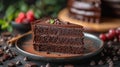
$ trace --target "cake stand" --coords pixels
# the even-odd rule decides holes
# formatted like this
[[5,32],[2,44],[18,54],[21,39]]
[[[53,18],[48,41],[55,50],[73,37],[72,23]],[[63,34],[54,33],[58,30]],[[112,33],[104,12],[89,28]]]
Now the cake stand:
[[99,32],[103,32],[107,31],[112,28],[115,28],[120,27],[120,18],[102,18],[102,21],[99,23],[94,23],[84,22],[77,19],[73,18],[69,16],[69,12],[67,8],[66,8],[62,10],[61,10],[58,15],[58,17],[61,21],[68,22],[75,24],[84,26],[85,30],[86,31]]

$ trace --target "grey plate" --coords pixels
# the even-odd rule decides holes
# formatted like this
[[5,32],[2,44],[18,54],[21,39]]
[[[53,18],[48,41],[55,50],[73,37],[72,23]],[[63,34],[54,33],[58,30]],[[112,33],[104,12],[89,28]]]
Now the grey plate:
[[[60,58],[49,57],[37,55],[26,51],[27,50],[24,50],[22,46],[27,44],[24,44],[25,41],[26,43],[27,41],[32,39],[32,35],[27,35],[23,37],[16,41],[16,45],[15,45],[18,50],[18,52],[25,56],[26,56],[34,60],[41,60],[48,61],[57,62],[61,62],[66,61],[64,62],[69,61],[82,60],[82,59],[89,58],[99,53],[100,51],[101,53],[101,49],[102,50],[104,46],[103,47],[103,42],[97,37],[93,35],[88,33],[84,33],[85,37],[84,41],[85,45],[85,47],[84,54],[80,55],[76,55],[69,57],[58,57]],[[28,47],[29,49],[29,46]]]

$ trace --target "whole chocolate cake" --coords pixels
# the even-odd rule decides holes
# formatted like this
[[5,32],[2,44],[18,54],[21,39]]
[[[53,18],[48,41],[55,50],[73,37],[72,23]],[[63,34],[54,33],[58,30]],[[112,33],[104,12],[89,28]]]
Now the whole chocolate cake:
[[69,0],[68,3],[68,9],[71,15],[76,18],[82,20],[82,21],[91,22],[99,23],[100,22],[101,12],[101,8],[100,4],[101,6],[101,1],[99,0]]
[[120,17],[120,0],[68,0],[68,6],[67,7],[69,11],[69,15],[73,18],[87,22],[100,23],[101,19],[101,17],[106,17],[104,16],[111,17]]
[[55,52],[61,53],[74,54],[79,54],[83,53],[84,46],[83,39],[84,39],[83,28],[82,26],[78,25],[71,24],[67,22],[62,22],[57,19],[45,18],[43,19],[38,20],[33,23],[32,23],[33,39],[33,46],[36,51],[40,51]]

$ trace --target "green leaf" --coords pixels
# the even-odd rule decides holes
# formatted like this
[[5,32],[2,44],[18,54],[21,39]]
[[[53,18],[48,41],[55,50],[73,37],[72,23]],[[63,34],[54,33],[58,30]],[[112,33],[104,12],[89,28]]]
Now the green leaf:
[[35,2],[35,6],[41,8],[43,4],[42,3],[40,0],[38,0]]
[[0,19],[0,25],[2,25],[6,23],[6,21],[2,19]]
[[54,24],[55,20],[54,22],[54,19],[50,19],[49,22],[50,20],[50,24]]
[[1,28],[3,30],[5,30],[8,26],[10,24],[6,23],[2,25]]
[[37,18],[37,19],[41,17],[42,13],[41,10],[37,9],[38,10],[35,10],[34,14],[35,12],[34,16],[35,14],[35,18]]
[[8,7],[5,13],[5,18],[7,21],[11,21],[14,17],[13,18],[15,10],[15,9],[16,8],[12,5]]
[[7,19],[8,21],[12,21],[14,17],[13,13],[12,15],[10,15]]
[[20,9],[21,11],[26,12],[28,9],[27,5],[22,5]]
[[28,10],[28,6],[24,1],[20,1],[22,2],[19,2],[20,7],[20,11],[26,12]]
[[8,33],[9,32],[12,32],[13,30],[12,26],[9,25],[7,28]]

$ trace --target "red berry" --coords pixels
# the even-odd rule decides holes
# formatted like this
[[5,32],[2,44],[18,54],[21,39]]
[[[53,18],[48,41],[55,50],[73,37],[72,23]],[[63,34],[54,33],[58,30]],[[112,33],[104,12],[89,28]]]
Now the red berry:
[[20,24],[22,21],[23,20],[17,17],[15,20],[16,23]]
[[19,18],[21,19],[25,19],[26,17],[25,13],[24,12],[20,12],[18,15]]
[[107,39],[105,34],[100,34],[99,38],[104,41],[108,40]]
[[116,29],[116,34],[119,35],[120,35],[120,28]]
[[34,12],[31,10],[29,10],[26,14],[27,18],[29,16],[34,17]]
[[30,16],[27,16],[27,18],[30,22],[34,21],[34,17]]
[[109,35],[113,37],[117,36],[116,35],[116,30],[114,29],[110,29],[109,31]]
[[34,12],[31,10],[29,10],[26,14],[27,19],[31,22],[34,21],[35,17],[34,16]]
[[112,35],[109,33],[107,33],[106,36],[108,40],[112,40],[114,38],[113,35]]

